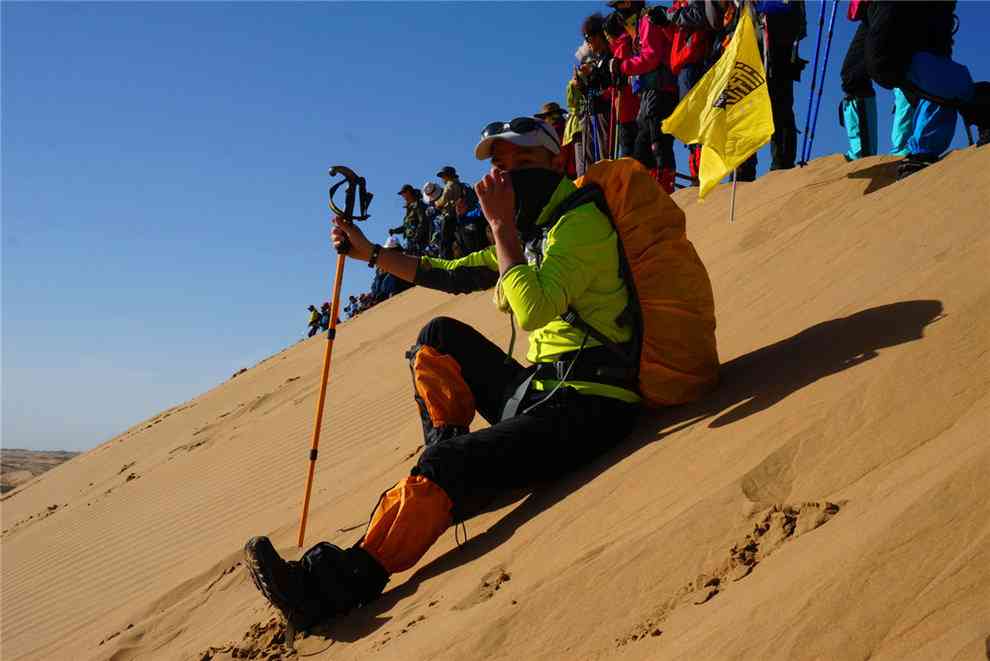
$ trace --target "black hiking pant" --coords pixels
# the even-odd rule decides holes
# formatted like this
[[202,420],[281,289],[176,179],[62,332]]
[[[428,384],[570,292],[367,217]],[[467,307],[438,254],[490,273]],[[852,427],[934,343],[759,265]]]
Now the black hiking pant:
[[637,121],[639,129],[635,139],[634,157],[648,169],[676,169],[676,161],[673,147],[674,139],[672,135],[662,133],[661,124],[675,109],[678,101],[676,92],[648,89],[641,92],[641,103]]
[[506,420],[500,420],[506,401],[535,368],[523,367],[473,328],[455,319],[439,317],[429,322],[419,334],[418,343],[451,356],[459,363],[463,378],[475,397],[477,410],[491,425],[487,428],[431,444],[424,451],[411,473],[426,477],[442,488],[453,502],[455,520],[461,520],[471,515],[502,490],[529,486],[573,470],[623,440],[634,426],[639,406],[608,397],[580,394],[572,388],[562,387],[547,400],[548,393],[530,390],[521,403],[517,415]]
[[771,140],[771,170],[794,168],[795,163],[797,142],[797,130],[794,112],[794,80],[790,75],[768,76],[767,83],[770,98],[775,131]]
[[865,45],[868,28],[866,21],[861,21],[847,50],[841,69],[841,88],[847,97],[860,98],[866,98],[875,96],[875,91],[867,70]]
[[848,48],[841,70],[842,90],[848,97],[867,98],[875,95],[872,81],[887,89],[902,86],[913,55],[922,50],[947,56],[951,53],[955,3],[946,1],[924,2],[896,2],[884,0],[871,0]]
[[635,147],[636,141],[639,131],[639,126],[636,120],[618,124],[618,140],[619,148],[618,157],[633,157],[635,153]]
[[456,236],[456,230],[457,220],[456,215],[452,212],[445,212],[441,215],[440,234],[440,258],[445,259],[452,259],[455,257],[453,248]]

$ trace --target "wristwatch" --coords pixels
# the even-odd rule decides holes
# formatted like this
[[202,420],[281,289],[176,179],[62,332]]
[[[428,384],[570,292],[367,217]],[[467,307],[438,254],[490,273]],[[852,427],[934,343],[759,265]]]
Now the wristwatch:
[[368,263],[368,268],[374,268],[381,251],[383,247],[379,244],[374,244],[372,248]]

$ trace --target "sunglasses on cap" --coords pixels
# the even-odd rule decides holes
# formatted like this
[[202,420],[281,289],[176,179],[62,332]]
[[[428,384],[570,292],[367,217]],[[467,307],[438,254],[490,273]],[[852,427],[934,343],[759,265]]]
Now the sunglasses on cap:
[[554,144],[559,147],[560,143],[557,137],[547,129],[545,124],[539,120],[529,117],[518,117],[508,122],[493,122],[489,124],[482,130],[481,135],[482,139],[494,137],[509,132],[513,132],[519,134],[524,134],[532,132],[535,130],[540,130],[552,139]]

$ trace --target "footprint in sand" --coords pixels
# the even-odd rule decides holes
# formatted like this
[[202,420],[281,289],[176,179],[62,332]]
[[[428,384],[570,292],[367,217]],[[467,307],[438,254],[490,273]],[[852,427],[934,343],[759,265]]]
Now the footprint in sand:
[[199,661],[214,661],[214,659],[255,659],[269,661],[280,661],[294,657],[296,653],[291,646],[286,646],[286,626],[280,617],[272,617],[265,623],[256,623],[251,625],[240,643],[229,643],[219,646],[211,646],[194,657]]
[[511,580],[511,575],[507,572],[503,566],[497,566],[487,573],[482,579],[480,584],[474,591],[459,602],[452,608],[455,610],[465,610],[493,598],[495,594],[503,584]]
[[615,639],[617,647],[662,634],[660,626],[672,611],[685,604],[701,605],[710,601],[735,582],[747,577],[757,565],[787,542],[824,524],[837,514],[845,502],[838,504],[826,501],[800,503],[796,505],[778,504],[755,513],[756,520],[751,531],[729,549],[727,557],[713,569],[699,575],[692,581],[684,585],[649,616],[624,635]]
[[[207,438],[199,441],[190,441],[190,442],[176,447],[169,451],[170,455],[180,451],[185,450],[186,452],[190,452],[195,449],[205,445],[210,442],[211,438]],[[194,436],[204,430],[202,430],[193,434]],[[168,460],[172,460],[171,455]]]
[[420,616],[410,621],[397,633],[393,635],[388,631],[383,632],[382,638],[374,643],[372,647],[373,651],[378,651],[385,647],[390,641],[406,633],[421,622],[426,620],[426,616],[420,614]]

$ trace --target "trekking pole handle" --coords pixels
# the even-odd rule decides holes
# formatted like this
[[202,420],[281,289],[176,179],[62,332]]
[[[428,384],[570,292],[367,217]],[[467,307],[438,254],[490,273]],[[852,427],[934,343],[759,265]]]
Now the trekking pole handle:
[[[359,221],[367,220],[370,216],[367,211],[374,195],[366,190],[366,181],[351,169],[341,165],[335,165],[329,169],[328,174],[332,177],[339,175],[344,178],[329,187],[329,208],[347,224]],[[339,209],[334,200],[334,196],[339,188],[346,184],[344,209]],[[350,247],[349,242],[345,239],[336,249],[339,254],[346,254]],[[360,215],[355,215],[355,204],[360,206]]]

